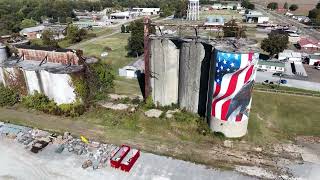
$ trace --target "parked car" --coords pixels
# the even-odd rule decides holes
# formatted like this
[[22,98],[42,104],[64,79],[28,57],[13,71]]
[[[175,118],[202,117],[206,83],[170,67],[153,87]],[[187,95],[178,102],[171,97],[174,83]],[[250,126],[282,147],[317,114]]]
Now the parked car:
[[274,76],[282,76],[282,73],[275,73],[271,74]]
[[283,79],[279,81],[281,85],[282,84],[287,84],[287,80]]

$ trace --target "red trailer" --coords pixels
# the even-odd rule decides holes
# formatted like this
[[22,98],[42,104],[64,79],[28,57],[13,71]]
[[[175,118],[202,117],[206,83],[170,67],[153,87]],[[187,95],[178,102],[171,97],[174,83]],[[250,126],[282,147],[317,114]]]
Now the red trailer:
[[119,149],[110,160],[111,167],[118,168],[119,168],[122,161],[126,156],[129,152],[130,151],[130,147],[125,145],[122,145]]
[[124,171],[129,172],[132,167],[140,156],[140,151],[141,150],[131,149],[124,159],[122,161],[120,166],[122,171]]

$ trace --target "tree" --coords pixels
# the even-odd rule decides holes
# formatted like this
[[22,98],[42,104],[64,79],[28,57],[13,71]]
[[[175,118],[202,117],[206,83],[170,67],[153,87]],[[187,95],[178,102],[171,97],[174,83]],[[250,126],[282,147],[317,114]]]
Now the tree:
[[[130,23],[129,27],[131,34],[131,35],[128,40],[128,44],[126,48],[128,51],[128,55],[133,56],[135,56],[143,54],[144,50],[144,24],[142,19],[138,19],[140,20],[136,20]],[[155,31],[154,27],[150,27],[149,31],[151,34],[155,32]]]
[[273,56],[281,52],[288,47],[288,37],[286,34],[282,34],[275,32],[271,32],[268,36],[268,38],[264,39],[261,43],[261,47],[262,49],[270,54],[270,56]]
[[126,33],[126,29],[125,25],[122,25],[121,28],[121,33]]
[[320,1],[318,4],[317,2],[316,9],[320,9]]
[[174,17],[177,18],[181,18],[186,17],[187,13],[188,3],[186,0],[180,0],[180,2],[176,4],[175,8],[175,12]]
[[43,45],[51,47],[58,47],[58,43],[54,38],[54,32],[53,32],[49,30],[44,30],[42,34],[42,39]]
[[272,2],[268,4],[267,7],[268,8],[272,10],[274,10],[278,9],[278,3],[274,2]]
[[253,4],[248,0],[244,0],[241,2],[241,6],[247,9],[251,9],[251,10],[255,9],[255,5]]
[[132,56],[139,55],[141,55],[144,51],[144,25],[143,20],[137,20],[130,23],[130,25],[131,35],[128,40],[127,51],[128,49],[128,54]]
[[296,11],[298,9],[298,5],[294,4],[290,5],[289,9],[292,11]]
[[67,29],[67,36],[66,36],[71,42],[72,43],[80,42],[82,40],[87,36],[87,32],[84,28],[80,29],[76,26],[70,24]]
[[232,20],[226,23],[224,27],[223,26],[224,37],[240,37],[244,38],[246,37],[245,30],[244,28],[239,27],[237,23],[236,24],[236,20],[232,19],[234,20]]
[[285,2],[283,8],[287,10],[288,10],[289,5],[287,4],[289,3]]
[[251,3],[248,5],[248,9],[254,10],[255,9],[255,5]]
[[31,19],[25,19],[21,21],[20,26],[21,29],[32,27],[36,26],[37,22],[35,20]]

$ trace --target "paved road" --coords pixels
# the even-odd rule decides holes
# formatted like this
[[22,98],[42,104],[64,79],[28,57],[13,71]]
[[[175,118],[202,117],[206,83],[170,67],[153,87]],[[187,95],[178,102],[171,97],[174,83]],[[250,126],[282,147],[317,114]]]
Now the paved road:
[[[283,86],[293,87],[307,90],[320,91],[320,83],[313,82],[307,81],[298,80],[290,79],[285,79],[287,80],[287,84]],[[273,73],[267,72],[257,72],[256,78],[256,82],[262,83],[263,82],[266,80],[272,81],[275,82],[279,81],[279,77],[272,76]]]
[[307,29],[304,27],[308,27],[308,26],[297,21],[284,15],[280,14],[279,14],[274,11],[265,10],[265,7],[259,4],[255,4],[256,9],[269,16],[269,17],[273,17],[275,19],[279,22],[285,24],[290,24],[295,26],[301,30],[302,34],[307,35],[316,39],[320,40],[320,32],[317,31],[313,29]]

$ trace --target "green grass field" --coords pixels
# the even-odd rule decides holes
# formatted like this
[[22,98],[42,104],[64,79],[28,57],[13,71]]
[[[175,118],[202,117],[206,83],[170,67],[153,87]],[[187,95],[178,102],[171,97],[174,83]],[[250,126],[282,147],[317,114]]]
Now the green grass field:
[[[80,117],[73,118],[47,115],[33,110],[28,110],[17,106],[14,108],[0,108],[0,121],[10,122],[16,124],[30,126],[59,133],[66,131],[70,132],[76,136],[84,135],[90,139],[104,142],[113,143],[118,145],[127,144],[142,150],[159,154],[208,165],[214,167],[220,167],[229,168],[233,166],[230,163],[216,159],[217,157],[212,157],[208,158],[207,154],[210,154],[212,146],[220,146],[225,138],[211,134],[206,136],[199,134],[197,121],[200,120],[198,116],[183,112],[175,115],[174,119],[156,118],[147,118],[144,114],[143,108],[139,108],[136,112],[132,113],[125,111],[118,111],[108,110],[97,107],[93,107]],[[299,135],[305,135],[320,136],[320,122],[318,116],[320,112],[319,108],[320,98],[314,98],[259,92],[254,92],[253,97],[252,111],[249,119],[248,134],[240,140],[246,140],[246,144],[254,147],[259,146],[266,148],[271,147],[273,144],[290,140]]]

